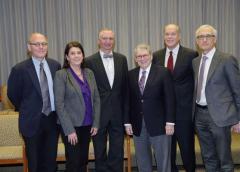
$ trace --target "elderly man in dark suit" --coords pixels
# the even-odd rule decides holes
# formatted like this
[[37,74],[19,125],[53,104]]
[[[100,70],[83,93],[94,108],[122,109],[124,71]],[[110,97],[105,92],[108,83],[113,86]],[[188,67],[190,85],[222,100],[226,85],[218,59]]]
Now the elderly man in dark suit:
[[194,124],[192,118],[192,103],[194,84],[192,65],[192,60],[197,56],[197,52],[185,47],[180,45],[180,39],[181,39],[179,26],[175,24],[167,24],[164,29],[164,42],[166,47],[160,50],[153,53],[153,64],[158,64],[158,65],[167,67],[171,72],[173,77],[176,96],[176,119],[175,132],[172,138],[171,160],[172,172],[177,172],[178,170],[176,164],[176,147],[178,142],[184,167],[187,172],[195,172],[195,161],[194,138]]
[[27,45],[30,58],[20,63],[13,67],[8,80],[8,96],[11,101],[19,112],[19,128],[25,143],[28,162],[28,168],[29,172],[56,172],[56,159],[57,147],[58,131],[56,121],[56,117],[53,92],[53,79],[56,71],[60,68],[60,64],[54,60],[46,58],[47,54],[48,46],[47,38],[43,35],[39,33],[33,33],[30,37]]
[[[123,125],[125,117],[127,117],[128,109],[128,87],[127,80],[128,70],[126,57],[124,55],[117,53],[113,51],[114,47],[115,39],[114,32],[109,29],[104,29],[99,32],[98,46],[99,44],[99,51],[86,59],[86,66],[90,68],[93,72],[95,76],[96,81],[99,92],[101,102],[101,106],[100,125],[97,135],[93,137],[94,148],[95,154],[95,163],[97,172],[123,172],[123,151],[124,131],[124,127]],[[108,153],[106,152],[107,148],[107,140],[109,140],[109,149]]]
[[155,155],[158,172],[171,172],[171,165],[170,161],[171,149],[171,136],[174,132],[175,112],[175,97],[172,77],[170,73],[166,68],[152,64],[152,54],[149,46],[145,44],[139,44],[135,50],[135,60],[139,66],[129,72],[130,103],[130,120],[125,125],[126,132],[130,135],[133,135],[139,172],[148,172],[152,171],[152,148]]
[[207,172],[233,172],[234,170],[231,152],[231,126],[235,131],[239,131],[240,127],[240,122],[240,79],[239,66],[237,60],[231,55],[220,52],[215,47],[217,36],[217,32],[211,25],[201,25],[196,31],[196,42],[201,52],[200,56],[193,60],[193,65],[195,81],[194,100],[193,114],[194,114],[196,130],[199,138],[202,156],[204,163]]

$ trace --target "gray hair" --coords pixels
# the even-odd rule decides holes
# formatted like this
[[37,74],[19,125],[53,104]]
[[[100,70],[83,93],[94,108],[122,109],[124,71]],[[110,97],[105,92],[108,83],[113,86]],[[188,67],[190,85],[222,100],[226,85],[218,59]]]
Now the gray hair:
[[195,36],[196,38],[201,30],[206,28],[210,29],[215,37],[216,39],[217,37],[217,31],[213,26],[206,24],[207,25],[202,25],[197,29],[195,33]]
[[135,58],[138,51],[139,50],[148,50],[146,51],[150,54],[148,55],[152,55],[152,51],[149,45],[144,43],[140,44],[138,44],[134,50],[134,54]]

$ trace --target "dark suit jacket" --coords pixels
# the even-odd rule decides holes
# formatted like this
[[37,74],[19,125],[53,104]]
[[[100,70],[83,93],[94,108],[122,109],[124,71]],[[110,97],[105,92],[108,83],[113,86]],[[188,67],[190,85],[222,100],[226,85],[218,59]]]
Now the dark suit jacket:
[[[192,119],[192,102],[193,98],[194,82],[192,65],[192,61],[196,56],[197,58],[197,52],[187,48],[180,46],[176,62],[174,68],[173,75],[174,85],[176,96],[176,119],[177,121],[182,120],[187,120],[191,121]],[[155,64],[158,64],[162,66],[164,66],[165,60],[166,48],[162,49],[153,53],[153,61],[151,61]]]
[[[209,113],[216,125],[221,127],[225,126],[229,126],[238,123],[240,120],[240,79],[239,66],[237,60],[232,55],[226,54],[216,50],[216,51],[211,62],[207,77],[205,92]],[[197,82],[199,69],[201,58],[200,56],[193,60],[193,65],[195,81],[195,87],[193,104],[194,106],[193,111],[193,115],[194,115],[197,87]]]
[[115,73],[114,80],[112,88],[110,86],[104,66],[99,52],[85,59],[86,66],[91,69],[94,73],[99,93],[101,102],[100,128],[106,126],[110,121],[114,121],[115,125],[116,124],[122,127],[124,122],[128,116],[128,81],[127,83],[128,70],[126,57],[121,54],[113,52],[114,66]]
[[[74,126],[75,127],[83,126],[82,125],[85,115],[85,104],[81,89],[78,83],[71,73],[66,68],[61,70],[57,71],[54,81],[54,92],[57,115],[58,115],[61,125],[66,136],[74,132],[75,132]],[[100,108],[100,99],[93,72],[89,69],[85,68],[84,71],[85,77],[87,81],[90,88],[91,93],[91,97],[93,112],[92,117],[93,115],[93,127],[99,128]]]
[[[19,110],[19,127],[20,131],[24,136],[29,137],[33,136],[37,131],[39,127],[41,117],[42,109],[42,97],[41,92],[40,85],[34,65],[31,57],[13,67],[10,74],[8,81],[8,97],[15,107],[18,112]],[[54,78],[56,70],[60,69],[60,64],[56,61],[52,59],[46,58],[48,64],[53,78]]]
[[152,64],[148,78],[146,82],[144,92],[142,96],[139,89],[138,81],[139,79],[139,72],[140,68],[138,67],[134,69],[129,72],[129,77],[130,99],[130,122],[132,125],[134,135],[139,136],[141,132],[142,124],[142,119],[144,118],[145,123],[148,133],[152,136],[156,136],[160,135],[165,134],[165,128],[166,122],[170,122],[175,123],[175,97],[172,77],[170,73],[166,68],[156,65]]

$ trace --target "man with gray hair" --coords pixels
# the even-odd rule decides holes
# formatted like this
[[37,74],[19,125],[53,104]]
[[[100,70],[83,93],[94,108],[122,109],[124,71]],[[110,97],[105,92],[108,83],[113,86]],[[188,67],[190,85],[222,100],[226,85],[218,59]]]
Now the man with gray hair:
[[152,64],[152,54],[149,46],[145,44],[140,44],[135,49],[134,59],[139,66],[129,72],[130,109],[130,117],[128,123],[125,124],[126,133],[133,136],[138,167],[139,172],[152,172],[152,148],[156,159],[157,169],[158,172],[171,172],[171,163],[170,159],[171,153],[171,137],[174,133],[175,111],[175,97],[172,77],[170,73],[166,68]]
[[201,53],[197,58],[193,60],[193,66],[195,82],[193,110],[193,118],[195,118],[195,125],[197,134],[199,138],[203,161],[207,172],[233,172],[234,170],[231,152],[231,126],[234,131],[239,132],[240,126],[240,112],[239,114],[240,106],[240,74],[237,59],[231,55],[218,51],[215,46],[217,39],[217,32],[211,25],[201,25],[196,31],[196,42]]

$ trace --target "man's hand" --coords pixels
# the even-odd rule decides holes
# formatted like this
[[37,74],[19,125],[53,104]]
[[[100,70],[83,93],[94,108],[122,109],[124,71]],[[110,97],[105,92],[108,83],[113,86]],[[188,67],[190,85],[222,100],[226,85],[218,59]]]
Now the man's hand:
[[240,133],[240,121],[239,123],[232,126],[231,129],[233,132]]
[[133,135],[132,125],[130,124],[124,124],[126,133],[129,135]]
[[165,128],[166,132],[166,135],[173,135],[174,133],[174,125],[168,124],[166,124]]

